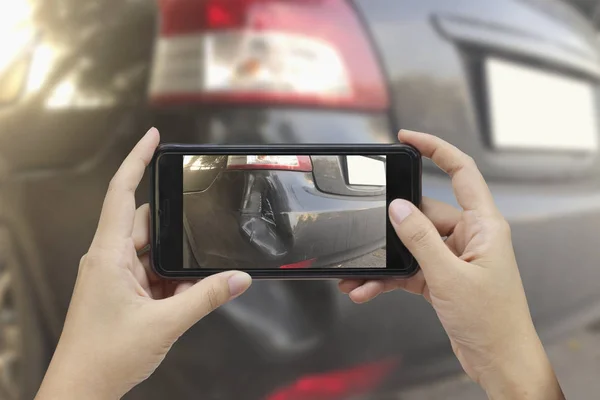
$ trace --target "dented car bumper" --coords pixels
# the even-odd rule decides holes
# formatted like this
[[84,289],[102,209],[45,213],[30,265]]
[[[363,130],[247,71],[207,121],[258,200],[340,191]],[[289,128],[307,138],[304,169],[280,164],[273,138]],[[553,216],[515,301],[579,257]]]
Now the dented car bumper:
[[325,267],[334,266],[377,250],[385,245],[385,195],[362,197],[341,196],[320,192],[315,184],[312,173],[285,171],[226,171],[220,174],[207,190],[184,193],[184,229],[196,262],[202,267],[223,268],[248,268]]

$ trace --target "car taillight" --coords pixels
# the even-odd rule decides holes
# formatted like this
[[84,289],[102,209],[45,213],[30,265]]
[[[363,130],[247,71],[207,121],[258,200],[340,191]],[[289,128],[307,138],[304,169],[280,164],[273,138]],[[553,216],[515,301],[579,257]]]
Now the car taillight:
[[396,360],[393,359],[359,366],[348,370],[336,371],[318,375],[311,375],[300,378],[290,386],[278,390],[267,397],[266,400],[340,400],[367,393],[379,386],[397,364]]
[[345,0],[160,0],[161,26],[150,90],[151,102],[157,105],[197,102],[232,102],[301,105],[378,110],[388,109],[389,101],[383,76],[368,39],[354,11]]
[[227,166],[228,169],[254,169],[283,170],[310,172],[312,171],[312,163],[309,156],[284,155],[280,156],[274,155],[237,155],[228,157]]
[[286,264],[279,267],[281,269],[299,269],[308,268],[312,266],[316,260],[315,258],[311,259],[310,259],[290,264]]

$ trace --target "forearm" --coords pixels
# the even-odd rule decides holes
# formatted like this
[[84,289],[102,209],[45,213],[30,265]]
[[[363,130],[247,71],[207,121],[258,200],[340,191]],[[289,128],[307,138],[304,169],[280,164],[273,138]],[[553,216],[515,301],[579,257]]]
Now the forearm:
[[119,396],[110,396],[103,390],[99,391],[94,389],[93,386],[88,387],[85,382],[76,382],[72,379],[66,376],[47,376],[44,380],[34,400],[50,400],[54,399],[69,400],[76,400],[84,398],[90,400],[117,400]]
[[55,399],[68,400],[76,400],[84,398],[90,400],[117,400],[119,397],[111,397],[107,396],[101,392],[94,391],[86,387],[80,383],[69,381],[69,379],[64,377],[57,377],[57,379],[45,379],[40,389],[35,398],[35,400],[51,400]]
[[551,364],[537,335],[514,349],[502,363],[484,377],[481,383],[490,400],[566,400]]

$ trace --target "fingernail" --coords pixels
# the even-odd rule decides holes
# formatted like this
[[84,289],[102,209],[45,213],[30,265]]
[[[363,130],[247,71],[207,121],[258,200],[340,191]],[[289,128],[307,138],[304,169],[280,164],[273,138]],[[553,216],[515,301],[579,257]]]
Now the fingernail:
[[251,277],[246,273],[238,272],[229,277],[228,282],[230,294],[231,297],[236,297],[242,293],[248,288],[251,283]]
[[405,129],[401,129],[398,134],[398,140],[399,138],[400,142],[403,142],[404,137],[408,134],[409,135],[412,133],[416,133],[413,131]]
[[414,134],[423,135],[423,132],[411,130],[405,129],[401,129],[400,132],[411,134]]
[[390,217],[394,223],[399,224],[412,213],[412,208],[408,202],[403,200],[394,200],[390,205]]

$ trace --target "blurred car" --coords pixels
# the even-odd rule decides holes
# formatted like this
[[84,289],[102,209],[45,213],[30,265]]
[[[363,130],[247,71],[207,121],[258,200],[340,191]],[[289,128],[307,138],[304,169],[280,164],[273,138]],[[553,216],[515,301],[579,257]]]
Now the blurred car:
[[[498,205],[511,224],[515,249],[535,322],[544,340],[599,317],[600,157],[598,153],[597,92],[600,79],[600,56],[593,26],[566,3],[550,0],[421,0],[226,1],[216,0],[53,0],[0,2],[0,320],[0,390],[3,398],[32,398],[61,330],[81,256],[86,252],[95,230],[107,185],[122,160],[148,126],[157,125],[165,142],[260,143],[344,143],[393,142],[399,127],[435,133],[473,156],[489,182]],[[403,386],[460,370],[434,312],[423,299],[399,292],[390,293],[362,306],[352,304],[331,281],[296,282],[256,282],[248,293],[204,319],[177,343],[156,373],[127,397],[131,399],[186,398],[268,400],[383,398]],[[455,204],[449,180],[429,163],[424,166],[424,195]],[[147,180],[138,191],[139,203],[149,201]]]
[[[386,213],[385,164],[383,157],[304,156],[204,156],[185,156],[183,173],[184,251],[184,268],[212,267],[238,269],[251,268],[306,268],[339,266],[343,263],[370,253],[385,246],[385,217]],[[350,233],[341,240],[341,231]],[[368,267],[386,267],[382,265],[364,265]]]

